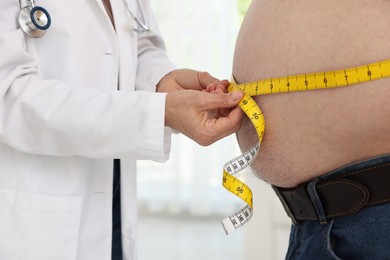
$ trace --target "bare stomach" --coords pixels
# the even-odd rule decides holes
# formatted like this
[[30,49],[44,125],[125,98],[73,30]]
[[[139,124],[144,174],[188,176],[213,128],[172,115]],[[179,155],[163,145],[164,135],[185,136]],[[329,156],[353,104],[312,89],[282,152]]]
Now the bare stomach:
[[[254,97],[264,113],[266,124],[265,134],[259,154],[252,167],[258,176],[265,181],[281,187],[292,187],[326,173],[341,166],[372,157],[390,153],[390,79],[382,79],[377,81],[329,90],[319,90]],[[253,0],[242,25],[236,44],[233,69],[233,75],[239,84],[267,78],[348,68],[388,59],[390,59],[390,2],[386,0],[313,0],[286,1],[282,0]],[[242,129],[237,133],[241,149],[246,150],[257,141],[253,127],[249,120],[245,120]]]

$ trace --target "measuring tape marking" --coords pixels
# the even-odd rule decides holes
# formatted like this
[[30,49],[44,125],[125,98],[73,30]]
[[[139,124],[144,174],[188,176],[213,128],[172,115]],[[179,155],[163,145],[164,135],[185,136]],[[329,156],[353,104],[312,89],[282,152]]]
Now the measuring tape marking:
[[246,204],[243,208],[234,214],[222,220],[222,226],[227,234],[243,225],[249,221],[253,214],[253,206],[252,191],[245,183],[234,176],[235,175],[250,165],[256,157],[260,149],[260,145],[264,134],[265,124],[264,116],[258,104],[253,100],[252,96],[294,92],[321,89],[329,89],[339,87],[352,85],[388,77],[390,77],[390,59],[378,62],[347,69],[288,76],[266,79],[242,84],[238,84],[231,82],[228,88],[228,92],[236,91],[240,91],[244,92],[244,96],[238,104],[251,121],[255,128],[258,138],[258,143],[239,156],[231,160],[224,165],[222,186],[226,189],[244,201]]
[[[241,90],[251,96],[290,92],[318,89],[322,89],[345,86],[361,83],[390,76],[390,72],[388,71],[390,64],[389,60],[380,62],[348,69],[324,72],[305,74],[301,74],[285,77],[267,79],[238,85],[234,83],[230,85],[231,91]],[[290,81],[293,76],[296,81]],[[307,84],[304,83],[306,79]]]

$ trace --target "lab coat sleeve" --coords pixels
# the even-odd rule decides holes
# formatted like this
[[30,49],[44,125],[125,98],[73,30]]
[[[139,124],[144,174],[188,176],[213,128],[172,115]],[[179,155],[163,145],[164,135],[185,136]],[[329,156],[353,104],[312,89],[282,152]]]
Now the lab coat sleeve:
[[[149,1],[144,1],[143,5],[145,12],[151,30],[152,31],[138,34],[138,60],[136,84],[136,89],[140,90],[155,91],[157,83],[167,74],[177,68],[175,66],[169,59],[166,54],[166,47],[156,20],[154,15],[150,7]],[[168,158],[169,154],[172,132],[176,134],[179,133],[165,126],[164,136],[165,144],[164,143],[166,157]]]
[[158,25],[152,12],[148,1],[143,1],[144,8],[146,17],[151,30],[152,31],[138,34],[138,56],[137,79],[136,88],[146,90],[155,91],[156,84],[160,81],[160,79],[171,71],[175,69],[175,65],[167,58],[166,51],[166,47],[161,35]]
[[[16,150],[33,154],[57,156],[81,156],[93,158],[116,158],[147,159],[164,162],[167,158],[166,148],[164,142],[164,118],[165,94],[142,91],[133,92],[117,91],[108,89],[86,88],[77,88],[61,81],[43,79],[40,75],[38,64],[33,55],[26,51],[26,43],[24,34],[15,24],[13,28],[0,27],[0,142]],[[7,5],[6,8],[0,11],[1,18],[12,20],[14,12],[7,16]]]

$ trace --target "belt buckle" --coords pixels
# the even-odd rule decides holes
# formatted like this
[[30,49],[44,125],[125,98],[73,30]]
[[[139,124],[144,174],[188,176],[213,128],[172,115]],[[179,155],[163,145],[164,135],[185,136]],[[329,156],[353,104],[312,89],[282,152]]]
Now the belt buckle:
[[277,186],[272,185],[272,187],[274,190],[277,196],[281,202],[288,216],[292,220],[293,224],[297,224],[298,222],[298,221],[295,217],[288,205],[282,194],[281,194]]

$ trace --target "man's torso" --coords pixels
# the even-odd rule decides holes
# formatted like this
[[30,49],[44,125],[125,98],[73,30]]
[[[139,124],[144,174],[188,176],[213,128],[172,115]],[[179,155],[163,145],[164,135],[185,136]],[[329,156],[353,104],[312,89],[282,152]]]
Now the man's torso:
[[[333,169],[352,162],[390,152],[390,107],[387,102],[390,97],[390,79],[383,79],[378,81],[330,90],[321,90],[255,97],[264,113],[266,124],[265,134],[258,157],[252,166],[259,176],[264,180],[278,186],[290,187],[323,174]],[[237,43],[234,61],[233,75],[238,83],[255,81],[260,79],[306,73],[349,68],[390,58],[390,32],[390,3],[384,0],[373,3],[369,0],[349,1],[308,1],[254,0],[242,25]],[[251,123],[247,120],[238,134],[241,147],[244,151],[257,141]]]

